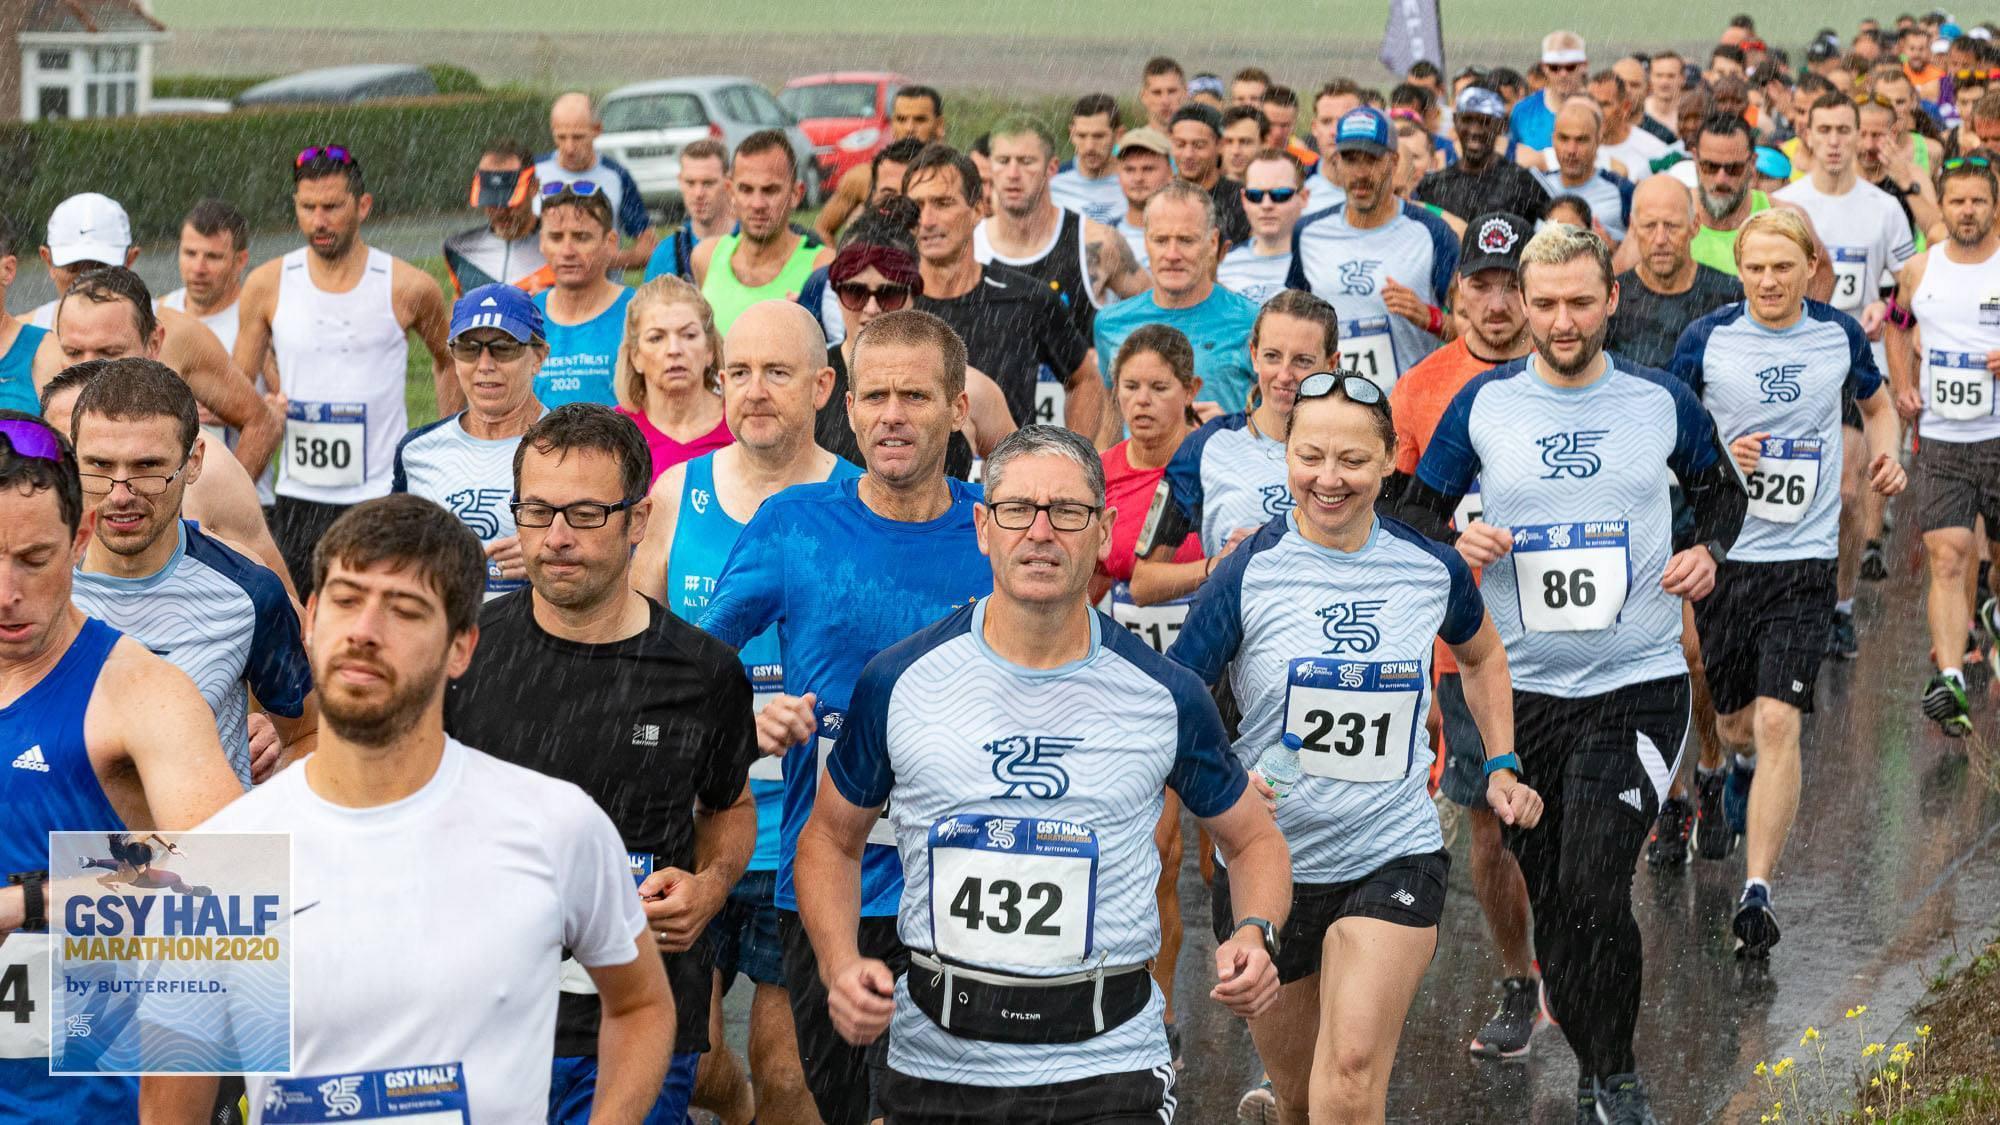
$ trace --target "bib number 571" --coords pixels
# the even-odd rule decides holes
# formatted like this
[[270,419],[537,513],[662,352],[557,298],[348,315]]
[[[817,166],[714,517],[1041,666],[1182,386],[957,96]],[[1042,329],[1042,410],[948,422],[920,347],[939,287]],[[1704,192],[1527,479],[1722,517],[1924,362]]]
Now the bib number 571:
[[[1061,935],[1060,927],[1048,924],[1061,908],[1063,901],[1062,889],[1054,882],[1036,882],[1024,887],[1014,880],[998,879],[983,882],[979,877],[968,877],[962,882],[949,907],[949,913],[962,921],[968,931],[979,931],[982,927],[996,934],[1024,933],[1034,936],[1056,937]],[[1024,905],[1039,904],[1032,914],[1026,914],[1024,930]],[[989,904],[995,913],[984,913]]]

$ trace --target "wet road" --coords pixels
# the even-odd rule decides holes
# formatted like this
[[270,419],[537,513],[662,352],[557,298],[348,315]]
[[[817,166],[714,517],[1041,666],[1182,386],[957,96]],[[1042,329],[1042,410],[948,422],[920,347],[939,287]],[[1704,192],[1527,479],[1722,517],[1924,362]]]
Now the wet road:
[[[1897,536],[1891,580],[1862,586],[1857,605],[1863,642],[1859,661],[1826,664],[1804,735],[1804,786],[1798,822],[1780,870],[1774,903],[1785,932],[1764,976],[1744,976],[1732,955],[1728,926],[1743,875],[1741,855],[1656,874],[1637,862],[1633,897],[1646,944],[1646,971],[1636,1053],[1662,1122],[1753,1122],[1767,1108],[1752,1073],[1756,1062],[1801,1054],[1798,1038],[1808,1025],[1826,1032],[1830,1060],[1852,1055],[1845,1009],[1866,1003],[1872,1040],[1914,1037],[1893,1026],[1923,996],[1925,977],[1947,953],[1974,948],[2000,918],[2000,800],[1969,766],[1962,745],[1947,741],[1918,711],[1916,696],[1927,673],[1921,585],[1905,536]],[[1403,1122],[1568,1122],[1572,1115],[1576,1065],[1557,1028],[1541,1030],[1525,1063],[1478,1062],[1464,1047],[1492,1010],[1499,968],[1469,883],[1468,840],[1460,832],[1438,956],[1409,1015],[1389,1093],[1388,1119]],[[1195,861],[1192,826],[1180,884],[1187,930],[1178,983],[1186,1058],[1179,1120],[1190,1125],[1229,1125],[1240,1093],[1260,1076],[1245,1027],[1205,998],[1213,975],[1208,896]],[[2000,749],[1999,694],[1988,689],[1979,732]],[[745,989],[731,996],[731,1038],[741,1050]]]

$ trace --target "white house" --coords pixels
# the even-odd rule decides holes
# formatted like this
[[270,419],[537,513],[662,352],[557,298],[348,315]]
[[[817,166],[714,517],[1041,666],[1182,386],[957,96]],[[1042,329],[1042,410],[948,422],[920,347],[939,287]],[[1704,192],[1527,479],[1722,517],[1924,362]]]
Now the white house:
[[152,17],[144,0],[0,0],[0,120],[84,119],[144,113],[150,101],[155,46],[169,37],[164,25]]

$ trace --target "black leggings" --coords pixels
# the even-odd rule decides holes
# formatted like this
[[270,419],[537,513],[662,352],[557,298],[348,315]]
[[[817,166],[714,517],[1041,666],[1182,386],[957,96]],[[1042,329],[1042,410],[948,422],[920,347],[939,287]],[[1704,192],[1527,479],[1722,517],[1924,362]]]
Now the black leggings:
[[1631,883],[1637,857],[1678,763],[1689,724],[1690,690],[1685,675],[1628,686],[1600,695],[1574,699],[1515,691],[1516,747],[1523,764],[1522,777],[1544,798],[1543,818],[1533,830],[1506,829],[1505,840],[1520,862],[1534,914],[1534,938],[1552,1012],[1579,1061],[1580,1075],[1602,1078],[1636,1071],[1632,1044],[1641,1001],[1643,954],[1640,931],[1631,910]]

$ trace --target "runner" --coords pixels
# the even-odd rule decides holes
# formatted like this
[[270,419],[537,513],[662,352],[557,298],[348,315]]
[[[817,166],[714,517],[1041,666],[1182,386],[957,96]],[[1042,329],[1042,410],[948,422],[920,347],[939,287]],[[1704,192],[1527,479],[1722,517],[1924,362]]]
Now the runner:
[[[1457,539],[1461,556],[1484,569],[1485,594],[1507,651],[1515,692],[1516,743],[1531,753],[1521,775],[1548,803],[1541,831],[1505,834],[1526,878],[1550,1009],[1579,1061],[1578,1111],[1604,1121],[1652,1121],[1631,1045],[1639,1013],[1643,950],[1631,906],[1632,868],[1675,771],[1687,731],[1689,697],[1680,639],[1681,599],[1705,597],[1744,516],[1744,493],[1708,418],[1689,389],[1670,375],[1603,355],[1601,347],[1616,292],[1607,245],[1591,233],[1560,225],[1542,230],[1522,250],[1523,291],[1536,354],[1480,376],[1452,401],[1420,463],[1408,504],[1440,527],[1477,479],[1484,511]],[[1674,554],[1668,481],[1678,477],[1695,516],[1695,546]]]
[[[1751,186],[1754,169],[1754,141],[1751,130],[1742,117],[1718,110],[1703,120],[1692,149],[1697,180],[1696,194],[1698,225],[1690,251],[1695,261],[1736,277],[1736,261],[1733,248],[1739,228],[1751,215],[1776,206],[1805,213],[1793,203],[1774,199]],[[1825,301],[1833,294],[1834,274],[1830,259],[1822,246],[1818,253],[1808,298]],[[1621,269],[1629,269],[1636,260],[1636,251],[1621,246],[1616,258]]]
[[1102,422],[1103,385],[1090,352],[1090,340],[1080,333],[1051,288],[1026,273],[998,264],[981,265],[976,255],[974,234],[979,221],[982,178],[970,159],[943,145],[927,146],[905,175],[906,196],[921,209],[916,233],[923,290],[913,301],[917,309],[943,319],[963,341],[971,363],[1001,386],[1016,425],[1038,420],[1062,424],[1094,436]]
[[1617,67],[1599,72],[1591,77],[1587,91],[1601,111],[1602,123],[1598,153],[1624,164],[1626,177],[1636,183],[1650,175],[1652,163],[1667,154],[1669,143],[1634,123],[1634,114],[1643,114],[1637,103],[1635,88],[1618,69],[1628,62],[1637,67],[1637,60],[1621,59]]
[[1363,105],[1362,88],[1353,80],[1346,78],[1334,78],[1323,84],[1314,96],[1313,115],[1309,128],[1310,142],[1318,157],[1314,171],[1307,179],[1320,197],[1321,207],[1331,207],[1345,200],[1345,195],[1337,162],[1330,159],[1334,151],[1339,123],[1342,117]]
[[1647,65],[1647,92],[1644,102],[1644,115],[1641,125],[1672,147],[1679,140],[1680,108],[1686,92],[1685,60],[1675,51],[1661,51],[1651,55]]
[[1175,170],[1180,179],[1198,186],[1209,193],[1217,214],[1217,224],[1225,248],[1249,241],[1250,232],[1240,193],[1241,183],[1223,174],[1221,165],[1222,119],[1219,112],[1205,105],[1190,103],[1173,114],[1167,134],[1172,144]]
[[[932,87],[913,84],[899,88],[891,104],[890,135],[892,145],[904,140],[915,140],[921,145],[946,141],[947,129],[940,94]],[[817,235],[823,243],[830,245],[860,209],[893,184],[900,191],[901,177],[882,174],[879,168],[871,167],[871,174],[865,178],[856,177],[852,172],[842,177],[831,197],[826,202],[815,224]]]
[[[994,503],[977,506],[980,547],[990,556],[992,592],[871,660],[856,686],[847,723],[826,759],[827,785],[798,848],[802,915],[822,959],[834,1026],[852,1044],[889,1042],[880,1098],[890,1120],[1070,1123],[1172,1120],[1175,1079],[1148,962],[1160,948],[1152,892],[1158,873],[1151,837],[1171,788],[1244,871],[1236,915],[1223,923],[1211,997],[1242,1018],[1265,1012],[1277,992],[1273,961],[1290,881],[1282,843],[1235,762],[1214,705],[1195,679],[1089,608],[1085,588],[1108,545],[1100,461],[1085,437],[1040,424],[1010,434],[985,467]],[[896,930],[910,953],[907,973],[855,942],[867,837],[888,827],[908,870]],[[909,723],[950,699],[952,721]]]
[[1533,223],[1545,216],[1549,195],[1531,173],[1506,156],[1498,146],[1503,137],[1507,111],[1501,95],[1483,84],[1465,86],[1455,101],[1454,123],[1460,154],[1458,162],[1422,178],[1412,196],[1418,202],[1436,205],[1465,220],[1487,212],[1502,211],[1520,215]]
[[1678,344],[1672,370],[1702,398],[1747,480],[1749,516],[1716,577],[1717,593],[1695,604],[1720,736],[1734,755],[1724,806],[1733,828],[1746,833],[1747,882],[1732,924],[1739,957],[1764,959],[1779,939],[1770,886],[1800,799],[1800,718],[1813,710],[1814,685],[1835,611],[1835,575],[1841,494],[1829,485],[1847,479],[1826,463],[1844,457],[1840,420],[1846,401],[1856,402],[1868,431],[1866,474],[1869,488],[1884,496],[1901,492],[1906,478],[1897,457],[1900,431],[1861,326],[1844,312],[1804,298],[1815,246],[1803,219],[1792,211],[1774,210],[1747,220],[1735,245],[1746,299],[1695,321]]
[[1170,124],[1174,115],[1187,100],[1186,74],[1174,59],[1163,56],[1155,56],[1146,62],[1142,71],[1142,82],[1139,99],[1147,115],[1146,126],[1163,135],[1170,135]]
[[[1281,1122],[1348,1120],[1381,1118],[1401,1027],[1436,946],[1450,860],[1427,789],[1432,752],[1426,727],[1432,644],[1442,639],[1460,660],[1467,699],[1486,746],[1484,797],[1499,818],[1519,831],[1534,827],[1540,812],[1538,795],[1518,781],[1506,658],[1470,570],[1455,552],[1373,512],[1397,451],[1385,392],[1361,374],[1320,372],[1301,380],[1285,441],[1291,511],[1264,524],[1206,583],[1170,656],[1212,686],[1226,679],[1243,715],[1235,755],[1260,773],[1258,791],[1274,801],[1293,864],[1292,900],[1276,956],[1280,995],[1270,1010],[1251,1020],[1252,1037],[1269,1076]],[[1217,864],[1212,911],[1217,941],[1228,939],[1244,865]]]
[[[725,404],[740,436],[735,444],[666,470],[651,487],[652,513],[632,566],[632,586],[689,622],[700,620],[728,556],[762,502],[791,486],[843,481],[861,475],[858,469],[813,442],[812,413],[833,387],[824,343],[807,313],[786,301],[755,304],[738,319],[726,345],[722,377]],[[754,1091],[754,1115],[768,1121],[811,1121],[813,1114],[785,992],[778,913],[773,899],[779,862],[784,789],[779,757],[760,757],[749,768],[749,787],[756,806],[755,852],[709,930],[719,982],[709,1019],[709,1046],[697,1077],[695,1102],[732,1121],[726,1110],[739,1109]],[[784,690],[784,663],[775,627],[744,644],[740,656],[759,707]],[[721,1039],[721,997],[740,972],[751,980],[748,1087],[738,1063]]]
[[[480,613],[481,650],[447,694],[443,717],[450,736],[493,745],[498,758],[577,785],[613,818],[671,987],[676,1021],[673,1060],[647,1118],[678,1122],[686,1116],[700,1053],[706,1051],[713,953],[701,936],[750,858],[757,827],[744,776],[756,753],[749,687],[732,651],[630,587],[632,549],[642,540],[649,517],[647,455],[641,435],[613,411],[593,404],[572,404],[552,410],[521,437],[513,458],[514,511],[531,588],[494,601]],[[562,974],[548,1120],[579,1124],[625,1103],[598,1095],[600,1002],[584,966],[569,961]],[[544,691],[564,700],[560,708],[545,705]]]
[[[759,748],[784,757],[785,799],[775,903],[780,913],[785,975],[806,1082],[825,1125],[858,1125],[879,1118],[872,1091],[885,1055],[881,1043],[866,1051],[843,1042],[830,1016],[814,945],[799,922],[794,865],[800,834],[813,807],[821,764],[844,719],[860,669],[872,656],[952,610],[988,593],[992,579],[972,532],[975,486],[952,482],[942,472],[947,437],[966,413],[963,345],[945,322],[921,312],[899,309],[871,320],[855,339],[849,409],[869,469],[853,480],[794,486],[760,506],[729,555],[702,626],[739,649],[775,625],[783,657],[784,691],[768,701],[758,715]],[[859,945],[862,954],[903,968],[907,959],[892,920],[904,885],[896,853],[877,845],[863,859]]]
[[[177,264],[183,286],[159,298],[159,307],[192,315],[214,334],[225,351],[233,348],[238,328],[238,302],[248,255],[248,222],[234,207],[219,199],[204,199],[191,210],[181,225]],[[233,448],[238,438],[204,408],[199,412],[203,429]],[[259,500],[267,507],[274,502],[268,469],[257,478]],[[260,373],[253,377],[261,395],[266,390]]]
[[[1851,100],[1830,94],[1808,107],[1803,120],[1805,142],[1813,156],[1811,174],[1776,193],[1775,200],[1796,204],[1810,216],[1816,229],[1828,231],[1836,283],[1829,304],[1858,321],[1872,343],[1873,365],[1878,373],[1887,362],[1879,340],[1886,322],[1885,287],[1893,291],[1895,275],[1916,252],[1907,218],[1893,197],[1860,179],[1855,166],[1859,113]],[[1864,567],[1878,578],[1887,575],[1886,556],[1881,542],[1882,506],[1879,493],[1864,484],[1867,462],[1858,412],[1843,407],[1843,469],[1837,596],[1828,652],[1846,660],[1859,655],[1852,608],[1857,581]]]
[[1145,239],[1145,206],[1172,178],[1172,145],[1165,135],[1147,126],[1127,131],[1120,139],[1116,151],[1120,189],[1127,207],[1115,227],[1132,250],[1141,268],[1149,268]]
[[1995,233],[1996,180],[1991,166],[1978,158],[1954,158],[1940,167],[1937,189],[1949,236],[1916,258],[1902,272],[1885,347],[1898,411],[1921,431],[1914,471],[1925,496],[1917,514],[1929,570],[1927,609],[1935,673],[1924,688],[1923,711],[1948,735],[1959,738],[1971,732],[1972,724],[1960,657],[1973,619],[1966,586],[1977,548],[1972,536],[1976,521],[1983,518],[1988,529],[2000,528],[2000,421],[1993,398],[1996,373],[2000,373],[2000,330],[1995,330],[1991,281],[2000,243]]
[[486,223],[449,236],[443,243],[444,262],[452,282],[454,298],[463,296],[467,291],[496,283],[514,285],[532,294],[552,284],[541,247],[539,228],[539,184],[532,152],[518,141],[503,138],[489,143],[481,155],[473,176],[469,204],[483,213]]
[[632,420],[646,438],[652,458],[651,479],[656,481],[667,469],[730,443],[733,439],[725,419],[718,377],[722,339],[708,304],[697,287],[676,277],[656,278],[634,291],[626,306],[616,366],[618,386],[619,412]]
[[82,274],[108,266],[132,267],[141,251],[132,237],[129,217],[121,204],[99,193],[87,192],[67,197],[50,212],[46,225],[46,241],[40,248],[40,256],[57,296],[28,313],[28,322],[45,330],[53,330],[58,300]]
[[1346,202],[1301,221],[1294,238],[1294,259],[1288,288],[1311,291],[1334,305],[1342,314],[1340,367],[1365,373],[1387,392],[1402,372],[1432,352],[1449,333],[1442,305],[1456,266],[1458,239],[1444,222],[1421,208],[1407,207],[1389,188],[1399,160],[1387,118],[1365,106],[1342,117],[1334,157],[1347,190]]
[[1566,100],[1556,114],[1550,151],[1557,167],[1532,173],[1551,197],[1574,195],[1583,198],[1614,245],[1624,240],[1630,214],[1633,181],[1600,165],[1603,112],[1591,98],[1580,96]]
[[736,225],[728,177],[728,150],[714,138],[700,138],[681,149],[676,183],[685,217],[682,223],[660,241],[645,266],[644,281],[670,274],[691,281],[691,260],[699,242],[728,235]]
[[[267,373],[274,391],[287,396],[285,443],[271,527],[300,593],[311,595],[314,546],[344,509],[362,500],[386,494],[392,481],[395,448],[408,431],[405,394],[409,332],[415,331],[431,354],[435,403],[441,417],[455,414],[465,406],[446,348],[449,312],[438,284],[424,271],[366,244],[359,232],[373,205],[357,157],[339,144],[304,148],[293,161],[294,208],[309,244],[254,269],[244,284],[234,356],[238,371]],[[187,372],[163,354],[168,365]]]
[[1308,177],[1318,170],[1318,154],[1294,135],[1300,106],[1297,91],[1278,83],[1267,90],[1260,104],[1269,126],[1265,139],[1265,146],[1290,152],[1307,171]]
[[1230,104],[1255,107],[1262,104],[1273,84],[1270,74],[1260,67],[1247,66],[1235,73],[1230,82]]
[[[635,179],[622,164],[597,154],[595,144],[603,129],[597,109],[587,94],[570,92],[557,97],[550,110],[550,131],[556,149],[536,159],[535,170],[539,184],[589,182],[598,185],[616,218],[616,232],[611,236],[613,257],[611,267],[619,271],[644,267],[660,239]],[[634,241],[628,249],[619,249],[619,234]]]
[[1930,177],[1917,169],[1912,158],[1913,149],[1908,134],[1897,129],[1895,107],[1886,99],[1869,97],[1856,102],[1860,120],[1857,165],[1860,177],[1896,198],[1912,227],[1919,251],[1925,249],[1929,233],[1941,225],[1940,204]]
[[[1528,894],[1518,863],[1503,843],[1501,822],[1486,803],[1485,744],[1467,700],[1465,684],[1448,645],[1435,651],[1436,695],[1445,761],[1437,790],[1466,810],[1470,837],[1471,881],[1503,970],[1499,1007],[1472,1039],[1468,1050],[1478,1057],[1509,1059],[1526,1056],[1533,1033],[1546,1022],[1529,926]],[[1387,487],[1392,498],[1406,488],[1450,403],[1464,386],[1484,371],[1526,356],[1532,349],[1519,282],[1520,252],[1533,228],[1519,216],[1496,213],[1474,219],[1461,246],[1453,307],[1464,317],[1465,332],[1405,373],[1389,398],[1396,430],[1395,455],[1397,475]],[[1461,530],[1479,516],[1479,493],[1474,489],[1461,503],[1452,520]]]
[[[1220,561],[1254,531],[1291,508],[1292,499],[1285,483],[1283,435],[1301,378],[1328,367],[1338,354],[1338,314],[1326,301],[1296,290],[1281,293],[1261,307],[1250,331],[1248,349],[1256,375],[1256,403],[1251,410],[1212,418],[1181,442],[1165,468],[1163,496],[1156,496],[1136,543],[1138,557],[1131,582],[1134,602],[1142,606],[1169,602],[1195,593]],[[1199,536],[1202,559],[1178,561],[1182,543],[1190,533]]]
[[1121,109],[1111,95],[1099,93],[1080,97],[1072,108],[1068,131],[1073,157],[1063,163],[1049,183],[1049,194],[1057,205],[1101,224],[1114,225],[1125,214],[1126,204],[1112,156],[1123,130]]
[[1634,260],[1632,266],[1618,277],[1620,300],[1611,318],[1605,348],[1642,366],[1661,368],[1671,362],[1674,347],[1686,327],[1713,310],[1742,298],[1742,285],[1730,275],[1695,260],[1691,250],[1698,226],[1694,193],[1669,176],[1653,176],[1641,182],[1633,192],[1630,234],[1620,251]]
[[70,604],[73,576],[91,540],[75,459],[66,440],[32,415],[0,409],[0,552],[8,561],[8,604],[0,614],[0,743],[14,767],[0,772],[0,870],[8,874],[0,896],[0,971],[8,983],[11,1017],[0,1024],[0,1119],[130,1121],[138,1115],[138,1083],[130,1077],[51,1077],[49,1071],[51,1001],[46,885],[51,831],[185,830],[240,794],[217,739],[215,719],[193,683],[174,666]]
[[1241,183],[1250,162],[1263,147],[1263,138],[1268,129],[1268,124],[1261,111],[1254,106],[1233,105],[1222,111],[1221,158],[1221,171],[1225,177]]
[[1042,281],[1059,297],[1080,335],[1089,339],[1097,311],[1107,303],[1144,292],[1150,280],[1128,247],[1112,228],[1056,205],[1048,186],[1056,165],[1053,140],[1034,118],[1018,114],[1002,120],[992,131],[995,212],[973,228],[973,254],[980,263],[1000,262]]
[[540,309],[519,288],[494,282],[473,290],[454,303],[448,342],[467,408],[409,433],[396,448],[391,492],[414,494],[447,508],[480,539],[486,562],[486,599],[491,599],[526,586],[528,575],[512,509],[512,466],[520,439],[547,410],[533,389],[548,350]]
[[[72,598],[86,613],[140,642],[184,671],[201,690],[238,781],[245,789],[270,777],[281,759],[310,755],[316,735],[316,708],[296,609],[278,576],[234,546],[182,520],[182,499],[205,467],[192,395],[173,371],[150,359],[113,360],[83,389],[71,413],[83,490],[94,511],[94,534],[76,575]],[[275,726],[276,739],[252,755],[251,726]],[[249,719],[253,697],[262,719]]]
[[690,275],[712,307],[718,329],[726,333],[737,315],[754,302],[800,293],[808,274],[832,259],[833,251],[789,227],[790,214],[803,200],[804,186],[798,179],[798,157],[782,129],[764,129],[749,135],[737,145],[729,169],[729,187],[738,227],[731,233],[699,244],[690,258]]
[[[1144,324],[1164,323],[1182,332],[1197,349],[1197,368],[1209,398],[1227,412],[1243,411],[1255,377],[1248,346],[1259,303],[1217,284],[1215,277],[1222,238],[1210,194],[1188,181],[1175,181],[1156,193],[1145,208],[1146,232],[1153,285],[1147,291],[1114,304],[1100,313],[1094,329],[1098,356],[1115,356],[1127,336]],[[1115,419],[1106,418],[1105,434],[1115,437]]]
[[[600,1104],[632,1121],[656,1098],[674,1040],[674,1008],[616,829],[578,787],[479,752],[446,734],[442,716],[447,679],[464,675],[475,653],[485,569],[477,539],[448,512],[414,496],[390,496],[361,503],[333,524],[317,547],[306,633],[324,718],[316,752],[200,825],[214,831],[293,833],[292,939],[315,954],[292,988],[294,1045],[290,1075],[247,1077],[251,1125],[264,1120],[271,1106],[324,1105],[325,1084],[347,1075],[377,1098],[398,1070],[422,1066],[439,1077],[427,1095],[435,1111],[478,1121],[539,1122],[552,1106],[548,1079],[558,1010],[552,968],[567,951],[603,996],[597,1089]],[[189,1124],[206,1120],[216,1092],[214,1076],[143,1078],[150,1120]],[[514,697],[507,703],[524,710],[538,701]]]
[[540,248],[548,262],[552,285],[533,296],[547,332],[548,353],[534,384],[535,396],[550,408],[574,402],[617,403],[614,375],[632,290],[608,274],[617,246],[610,200],[594,182],[553,180],[541,184]]
[[1311,201],[1303,169],[1290,153],[1268,148],[1257,153],[1246,169],[1242,197],[1252,234],[1251,240],[1229,250],[1218,263],[1216,280],[1226,288],[1259,304],[1283,290],[1292,264],[1292,232]]
[[6,292],[16,276],[19,265],[15,233],[10,224],[0,217],[0,342],[5,344],[0,350],[0,408],[35,414],[38,408],[33,362],[42,339],[49,331],[6,312]]

